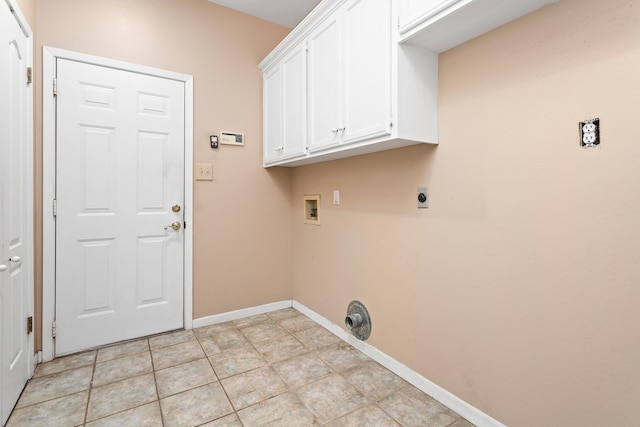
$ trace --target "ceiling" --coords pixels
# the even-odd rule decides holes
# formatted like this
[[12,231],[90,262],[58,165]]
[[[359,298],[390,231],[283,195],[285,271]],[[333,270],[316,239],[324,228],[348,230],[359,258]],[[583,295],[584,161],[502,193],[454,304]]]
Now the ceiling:
[[321,0],[208,0],[211,2],[275,23],[291,28],[295,27]]

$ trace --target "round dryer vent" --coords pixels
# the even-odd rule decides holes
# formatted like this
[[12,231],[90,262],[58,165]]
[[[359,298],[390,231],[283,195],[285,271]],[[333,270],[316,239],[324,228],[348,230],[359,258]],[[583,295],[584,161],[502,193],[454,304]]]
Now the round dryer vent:
[[353,334],[357,338],[361,340],[365,340],[370,336],[371,330],[371,320],[368,312],[365,306],[360,301],[353,301],[348,305],[347,316],[345,319],[345,325]]

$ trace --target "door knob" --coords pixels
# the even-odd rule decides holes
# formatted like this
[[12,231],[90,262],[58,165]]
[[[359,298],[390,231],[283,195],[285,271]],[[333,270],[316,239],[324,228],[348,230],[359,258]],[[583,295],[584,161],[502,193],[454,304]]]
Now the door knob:
[[178,204],[176,204],[172,206],[172,210],[175,214],[176,213],[180,212],[181,208],[182,207]]
[[9,259],[11,262],[18,263],[22,260],[21,259],[19,256],[13,256],[15,257],[10,257]]
[[2,264],[0,266],[0,272],[2,272],[6,270],[7,270],[8,267],[6,265]]
[[164,226],[164,230],[172,229],[176,231],[180,229],[181,227],[181,222],[177,221],[175,222],[172,223],[172,224],[165,227]]

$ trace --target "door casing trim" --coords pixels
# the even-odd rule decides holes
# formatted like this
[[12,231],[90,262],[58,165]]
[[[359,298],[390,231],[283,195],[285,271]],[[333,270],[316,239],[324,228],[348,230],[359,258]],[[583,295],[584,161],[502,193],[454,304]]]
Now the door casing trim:
[[54,359],[54,341],[52,327],[55,317],[55,220],[53,216],[53,201],[55,197],[56,161],[55,142],[56,130],[55,126],[56,108],[53,92],[53,82],[56,75],[56,59],[65,59],[180,81],[185,84],[185,114],[184,141],[185,145],[184,168],[185,201],[184,220],[188,226],[184,229],[184,329],[191,329],[193,325],[193,161],[193,76],[86,54],[45,46],[43,50],[42,90],[43,108],[43,195],[42,203],[43,209],[43,251],[42,262],[43,266],[42,319],[42,360],[45,362]]

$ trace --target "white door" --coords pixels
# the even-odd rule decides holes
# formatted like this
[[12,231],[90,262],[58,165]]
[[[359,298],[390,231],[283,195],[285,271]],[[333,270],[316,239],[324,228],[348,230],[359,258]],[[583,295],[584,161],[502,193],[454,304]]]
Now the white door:
[[33,198],[32,181],[32,103],[32,87],[27,81],[27,68],[32,66],[30,38],[26,36],[4,1],[0,3],[0,39],[2,46],[0,57],[0,228],[0,280],[1,320],[0,334],[1,338],[0,407],[1,425],[5,423],[11,412],[30,375],[33,354],[30,350],[30,338],[27,329],[27,319],[31,310],[31,294],[33,287],[32,202]]
[[344,63],[343,98],[344,108],[342,126],[342,140],[344,144],[391,134],[391,80],[390,43],[391,3],[383,1],[351,0],[344,5]]
[[290,52],[284,59],[282,64],[283,110],[283,136],[284,146],[283,159],[290,159],[306,155],[307,135],[306,119],[307,97],[306,43],[300,43],[297,47]]
[[263,86],[264,108],[263,114],[264,128],[264,164],[274,163],[280,159],[282,145],[283,147],[282,134],[282,95],[281,88],[282,84],[281,80],[281,66],[278,65],[264,75],[263,80]]
[[184,147],[185,93],[184,82],[59,58],[57,62],[56,267],[56,322],[55,353],[59,355],[114,342],[183,327],[184,209]]
[[341,97],[342,89],[342,53],[341,16],[338,10],[323,21],[310,35],[308,40],[309,104],[309,151],[314,152],[340,145],[342,109],[342,101]]

